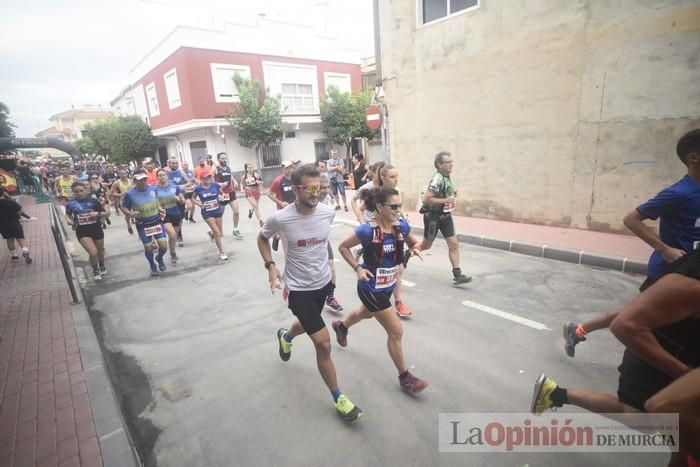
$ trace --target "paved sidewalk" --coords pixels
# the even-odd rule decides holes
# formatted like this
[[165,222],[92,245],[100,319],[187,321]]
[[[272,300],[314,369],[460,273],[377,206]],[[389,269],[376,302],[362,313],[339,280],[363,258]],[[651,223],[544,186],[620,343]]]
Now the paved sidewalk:
[[[555,227],[459,216],[453,216],[456,228],[461,241],[531,255],[577,263],[582,263],[627,272],[645,274],[647,261],[653,249],[634,235],[613,234],[569,228]],[[412,211],[407,213],[410,223],[422,235],[423,215]],[[356,219],[352,212],[337,211],[338,218],[347,221]]]
[[69,290],[51,229],[48,204],[35,205],[32,197],[24,196],[21,201],[25,211],[39,220],[22,223],[34,262],[26,265],[21,256],[19,263],[12,263],[4,241],[0,253],[0,279],[2,294],[0,304],[0,466],[102,466],[103,461],[95,425],[73,314]]

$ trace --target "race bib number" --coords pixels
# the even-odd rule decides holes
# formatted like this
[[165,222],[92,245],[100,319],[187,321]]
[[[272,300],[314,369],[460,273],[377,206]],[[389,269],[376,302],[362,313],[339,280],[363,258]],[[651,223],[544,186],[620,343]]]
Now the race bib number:
[[231,200],[230,199],[230,197],[228,193],[221,193],[223,194],[219,195],[219,200],[223,202]]
[[144,228],[144,232],[146,236],[152,236],[160,234],[163,232],[161,224],[157,224],[152,226]]
[[210,200],[204,202],[203,206],[206,212],[207,211],[213,211],[218,209],[219,205],[217,200]]
[[444,213],[448,213],[454,211],[456,207],[456,203],[452,202],[454,203],[445,203],[443,206],[443,211]]
[[97,217],[93,215],[89,214],[79,214],[78,213],[77,218],[78,225],[88,225],[93,224],[97,222]]
[[396,284],[398,266],[395,266],[391,268],[377,268],[375,276],[375,289],[383,289],[391,287]]

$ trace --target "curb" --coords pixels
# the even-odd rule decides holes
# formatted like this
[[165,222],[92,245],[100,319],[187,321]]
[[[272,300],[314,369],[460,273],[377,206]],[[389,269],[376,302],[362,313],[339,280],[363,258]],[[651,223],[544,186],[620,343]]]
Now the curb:
[[[578,251],[541,245],[536,245],[514,240],[505,240],[488,237],[463,234],[456,234],[460,242],[504,251],[571,263],[632,274],[647,275],[647,263],[632,260],[626,257],[619,257],[606,255],[583,250]],[[355,220],[336,218],[336,222],[355,227],[360,224]],[[411,226],[411,231],[423,235],[423,228]]]
[[[70,267],[71,277],[66,277],[66,281],[72,281],[76,289],[79,301],[72,304],[72,314],[76,330],[82,363],[85,374],[87,388],[104,467],[138,467],[142,465],[135,450],[128,434],[110,378],[107,372],[101,347],[93,327],[76,274],[76,270],[72,256],[68,253],[68,263]],[[62,221],[61,226],[65,228]]]

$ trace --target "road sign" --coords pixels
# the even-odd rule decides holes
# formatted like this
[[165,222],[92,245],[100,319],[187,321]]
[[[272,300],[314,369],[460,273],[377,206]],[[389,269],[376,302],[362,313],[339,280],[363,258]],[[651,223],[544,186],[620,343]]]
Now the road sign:
[[381,127],[382,121],[382,113],[379,107],[374,105],[370,105],[367,109],[366,114],[366,119],[365,117],[367,127],[373,130],[377,130]]

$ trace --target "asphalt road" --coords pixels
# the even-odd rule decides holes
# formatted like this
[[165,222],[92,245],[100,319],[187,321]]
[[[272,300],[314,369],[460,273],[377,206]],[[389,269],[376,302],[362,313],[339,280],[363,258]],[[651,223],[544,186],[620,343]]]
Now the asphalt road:
[[[622,347],[609,332],[599,332],[577,348],[577,357],[572,360],[562,350],[561,324],[568,319],[582,320],[619,305],[634,296],[642,278],[462,244],[463,271],[475,277],[472,285],[452,287],[446,246],[439,240],[422,263],[412,259],[404,279],[415,285],[405,288],[404,300],[414,311],[413,317],[404,321],[404,352],[411,371],[430,382],[429,388],[416,398],[401,392],[396,373],[387,352],[384,330],[375,321],[366,321],[351,329],[348,348],[332,344],[341,389],[366,412],[357,425],[342,423],[316,368],[313,346],[305,336],[296,337],[290,362],[278,358],[275,331],[290,324],[292,316],[279,294],[271,295],[255,242],[257,222],[242,218],[243,241],[231,237],[231,218],[227,211],[225,249],[231,260],[220,264],[202,222],[184,225],[185,247],[179,251],[180,261],[159,278],[151,279],[138,239],[127,235],[122,219],[115,216],[106,234],[108,276],[102,283],[84,282],[86,297],[130,431],[143,461],[150,466],[384,465],[389,466],[477,465],[500,466],[647,466],[666,465],[667,454],[551,453],[440,453],[438,449],[438,414],[442,412],[528,412],[534,380],[543,371],[566,387],[582,387],[615,393]],[[343,262],[338,262],[338,298],[347,310],[358,305],[353,271]],[[353,231],[340,223],[331,230],[334,246]],[[78,249],[77,266],[87,266],[83,251]],[[324,310],[324,318],[329,326],[335,315]],[[486,306],[508,314],[496,316]],[[581,411],[569,406],[563,411]]]

